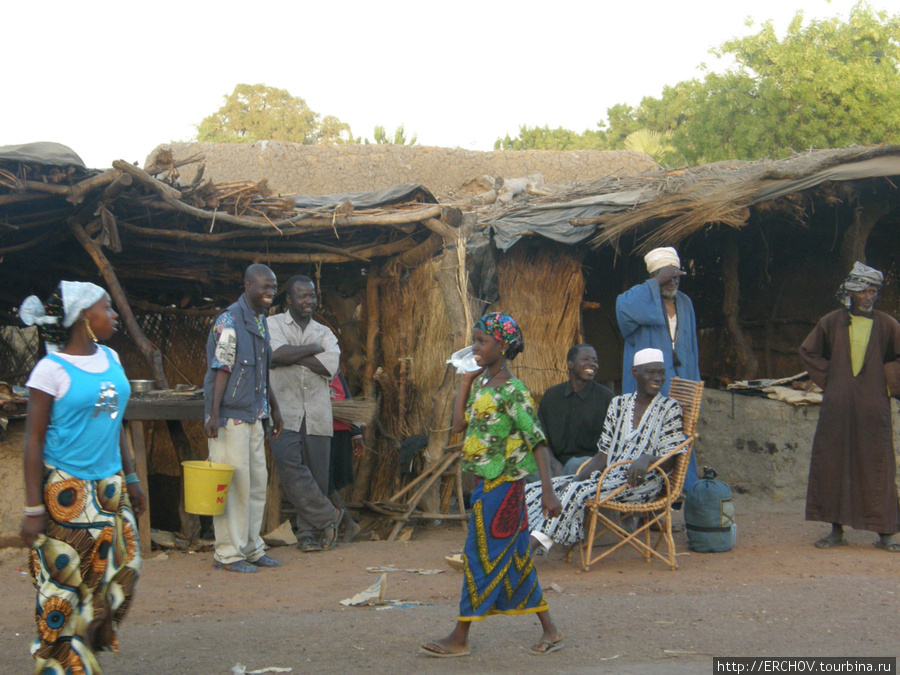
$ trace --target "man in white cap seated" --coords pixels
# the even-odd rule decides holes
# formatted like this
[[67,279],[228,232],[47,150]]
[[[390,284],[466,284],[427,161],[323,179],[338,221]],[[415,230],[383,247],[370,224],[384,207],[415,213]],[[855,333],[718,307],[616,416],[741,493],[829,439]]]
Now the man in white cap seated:
[[[631,367],[635,354],[642,349],[655,348],[663,352],[667,378],[661,393],[668,395],[669,381],[674,377],[696,381],[700,380],[698,347],[696,333],[696,319],[691,299],[678,290],[681,277],[685,275],[677,251],[671,247],[653,249],[643,257],[651,278],[618,296],[616,304],[617,321],[624,340],[622,394],[634,392],[637,384],[631,373]],[[697,480],[696,458],[692,454],[684,488],[686,492]]]
[[[647,477],[647,469],[651,463],[675,449],[684,439],[682,431],[682,409],[678,402],[660,393],[666,382],[666,369],[663,352],[649,347],[635,354],[630,372],[638,386],[636,392],[615,397],[609,406],[598,446],[599,452],[577,475],[561,476],[552,480],[554,490],[562,505],[562,512],[557,518],[544,518],[541,506],[541,483],[530,483],[524,490],[533,543],[548,551],[553,542],[569,545],[583,539],[584,502],[595,496],[597,483],[603,470],[609,465],[632,459],[632,464],[614,468],[603,480],[602,495],[625,485],[630,486],[617,496],[617,500],[635,503],[646,503],[657,498],[664,484],[663,477],[655,471]],[[673,467],[664,465],[662,469],[667,472]]]

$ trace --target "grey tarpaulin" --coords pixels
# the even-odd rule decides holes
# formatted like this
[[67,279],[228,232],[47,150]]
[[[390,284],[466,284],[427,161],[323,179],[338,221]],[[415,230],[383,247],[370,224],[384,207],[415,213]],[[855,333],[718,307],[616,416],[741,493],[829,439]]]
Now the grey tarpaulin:
[[573,226],[569,222],[577,218],[594,218],[607,213],[624,211],[648,200],[647,194],[653,194],[653,191],[633,190],[623,192],[598,195],[571,201],[536,205],[532,206],[524,205],[521,208],[509,211],[488,222],[494,233],[494,242],[501,250],[506,251],[516,243],[521,237],[536,234],[562,243],[573,244],[589,238],[594,234],[595,226]]
[[487,304],[492,304],[500,299],[496,262],[489,229],[485,227],[479,227],[469,235],[466,242],[466,249],[472,265],[469,275],[475,297]]
[[885,155],[862,161],[835,165],[807,176],[795,179],[765,181],[761,189],[754,199],[754,204],[774,199],[787,194],[807,189],[826,181],[838,181],[900,175],[900,157],[893,155]]
[[51,142],[37,142],[24,144],[0,146],[0,162],[4,161],[31,164],[38,164],[52,166],[75,166],[81,168],[86,168],[82,159],[70,148],[62,144]]
[[350,201],[355,209],[369,209],[407,202],[416,201],[427,204],[437,204],[436,198],[424,186],[416,184],[403,184],[389,187],[373,192],[343,193],[314,196],[297,195],[289,197],[294,203],[297,208],[313,208],[335,206]]

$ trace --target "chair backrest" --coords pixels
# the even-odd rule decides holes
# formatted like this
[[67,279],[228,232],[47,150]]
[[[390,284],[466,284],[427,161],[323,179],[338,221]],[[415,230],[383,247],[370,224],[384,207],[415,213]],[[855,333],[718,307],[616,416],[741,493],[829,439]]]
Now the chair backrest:
[[683,432],[687,437],[695,434],[701,405],[704,383],[674,377],[671,381],[669,397],[675,399],[681,404],[683,411]]

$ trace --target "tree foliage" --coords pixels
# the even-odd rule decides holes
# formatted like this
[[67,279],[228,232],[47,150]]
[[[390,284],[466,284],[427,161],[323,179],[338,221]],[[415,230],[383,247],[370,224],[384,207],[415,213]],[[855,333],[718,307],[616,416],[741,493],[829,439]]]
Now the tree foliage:
[[660,98],[645,97],[637,107],[620,104],[607,109],[607,119],[598,124],[598,129],[580,134],[562,129],[521,128],[518,139],[499,139],[495,147],[505,149],[621,149],[630,135],[642,130],[668,135],[661,158],[668,164],[715,162],[726,159],[750,159],[787,156],[791,151],[900,141],[900,15],[889,16],[861,2],[853,8],[846,22],[836,18],[810,21],[806,26],[799,11],[780,40],[771,22],[764,23],[756,34],[727,41],[713,52],[718,58],[733,60],[733,65],[721,73],[708,70],[702,79],[692,79],[665,87]]
[[[401,125],[396,128],[392,136],[388,135],[384,126],[375,125],[373,136],[375,144],[408,145],[416,145],[417,141],[417,134],[414,133],[410,138],[406,137],[404,125]],[[369,143],[367,138],[364,143]]]
[[203,142],[250,143],[262,140],[290,141],[306,144],[333,144],[346,142],[351,138],[349,125],[332,116],[321,118],[319,114],[311,110],[304,99],[293,96],[286,90],[259,84],[254,85],[238,84],[231,95],[225,97],[224,104],[218,111],[203,119],[197,127],[197,140]]
[[551,130],[548,126],[540,127],[521,126],[518,137],[511,139],[508,133],[505,138],[497,140],[494,145],[494,150],[555,150],[608,149],[605,134],[600,130],[585,130],[582,134],[559,127]]

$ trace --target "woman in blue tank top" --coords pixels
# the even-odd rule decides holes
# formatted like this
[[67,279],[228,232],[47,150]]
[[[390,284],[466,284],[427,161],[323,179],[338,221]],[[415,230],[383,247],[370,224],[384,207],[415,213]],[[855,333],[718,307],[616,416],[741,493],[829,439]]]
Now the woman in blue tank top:
[[49,354],[37,364],[26,384],[29,394],[24,458],[26,502],[20,535],[30,549],[30,571],[37,593],[35,621],[38,635],[31,648],[36,673],[100,673],[95,651],[117,651],[116,628],[130,607],[141,566],[136,517],[146,509],[146,500],[126,449],[122,423],[131,388],[115,352],[95,342],[111,338],[118,326],[107,292],[94,284],[63,281],[46,303],[31,295],[19,310],[25,324],[37,326]]

